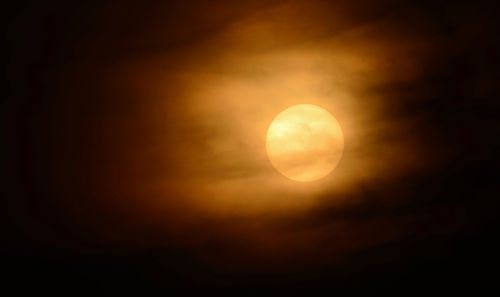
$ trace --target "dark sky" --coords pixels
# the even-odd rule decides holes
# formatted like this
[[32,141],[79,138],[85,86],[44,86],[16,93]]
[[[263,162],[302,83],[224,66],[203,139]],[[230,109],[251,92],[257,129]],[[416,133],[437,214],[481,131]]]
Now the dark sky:
[[[117,1],[74,4],[54,1],[18,3],[7,10],[7,100],[2,100],[2,144],[6,208],[2,253],[8,257],[7,268],[12,279],[45,289],[62,289],[62,282],[76,290],[106,291],[155,289],[164,292],[214,291],[304,293],[316,290],[367,289],[375,291],[401,287],[406,290],[438,288],[460,292],[464,288],[488,291],[497,282],[497,218],[500,205],[496,155],[500,148],[498,13],[494,3],[483,1],[305,1]],[[289,106],[302,103],[317,104],[329,110],[341,124],[345,137],[345,152],[336,170],[324,180],[304,184],[287,180],[272,167],[265,153],[265,132],[274,116]]]

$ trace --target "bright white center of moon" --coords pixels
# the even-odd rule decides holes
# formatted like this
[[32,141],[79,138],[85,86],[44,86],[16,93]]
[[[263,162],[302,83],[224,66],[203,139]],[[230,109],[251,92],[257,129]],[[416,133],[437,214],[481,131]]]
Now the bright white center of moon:
[[305,182],[313,181],[322,178],[331,173],[340,161],[344,147],[344,137],[340,126],[336,119],[326,110],[318,106],[306,104],[299,104],[286,109],[276,116],[268,129],[266,143],[267,154],[272,164],[280,173],[289,178],[296,181]]

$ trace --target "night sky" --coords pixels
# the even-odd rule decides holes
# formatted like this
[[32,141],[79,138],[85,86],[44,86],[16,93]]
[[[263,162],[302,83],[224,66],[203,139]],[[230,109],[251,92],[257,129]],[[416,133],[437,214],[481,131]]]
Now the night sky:
[[[305,1],[122,1],[70,3],[66,1],[18,2],[7,9],[7,98],[1,102],[3,193],[6,203],[3,221],[2,252],[9,283],[42,291],[113,293],[132,290],[165,293],[210,292],[304,294],[322,290],[335,295],[343,290],[378,292],[431,292],[437,288],[445,292],[490,292],[498,287],[498,223],[500,194],[497,156],[500,146],[499,58],[500,54],[498,10],[492,1]],[[282,177],[271,165],[265,151],[266,129],[278,113],[295,104],[316,104],[330,111],[339,122],[345,136],[344,153],[338,166],[328,177],[306,184]]]

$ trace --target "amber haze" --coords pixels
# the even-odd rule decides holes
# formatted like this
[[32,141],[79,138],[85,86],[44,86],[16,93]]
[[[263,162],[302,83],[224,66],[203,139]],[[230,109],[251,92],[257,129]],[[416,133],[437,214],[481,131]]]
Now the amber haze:
[[[496,5],[483,1],[324,1],[213,1],[195,0],[148,3],[129,1],[71,3],[59,1],[15,3],[8,11],[8,96],[2,103],[2,142],[6,212],[2,250],[9,259],[6,273],[25,287],[56,289],[69,284],[73,290],[152,288],[167,291],[212,291],[308,293],[312,290],[370,289],[439,287],[462,292],[463,287],[493,288],[498,247],[495,243],[499,191],[497,181],[498,126],[498,21]],[[303,104],[318,106],[334,116],[343,134],[343,153],[331,172],[319,179],[301,183],[287,177],[274,167],[266,149],[268,130],[275,117],[288,108]]]

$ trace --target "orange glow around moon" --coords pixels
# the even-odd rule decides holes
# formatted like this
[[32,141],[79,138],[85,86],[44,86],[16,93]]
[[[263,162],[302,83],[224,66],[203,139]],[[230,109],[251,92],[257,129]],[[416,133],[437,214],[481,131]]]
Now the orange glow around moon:
[[305,104],[299,104],[286,109],[276,116],[268,129],[266,143],[267,153],[272,164],[281,174],[295,181],[306,182],[317,180],[326,176],[336,167],[341,158],[344,147],[344,137],[340,126],[336,119],[326,110],[315,105]]

